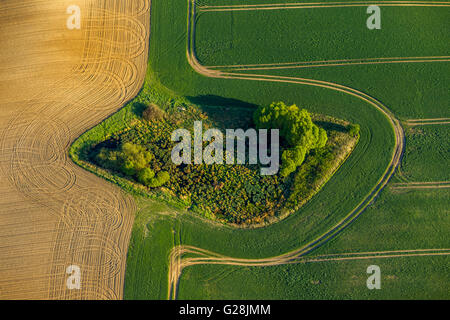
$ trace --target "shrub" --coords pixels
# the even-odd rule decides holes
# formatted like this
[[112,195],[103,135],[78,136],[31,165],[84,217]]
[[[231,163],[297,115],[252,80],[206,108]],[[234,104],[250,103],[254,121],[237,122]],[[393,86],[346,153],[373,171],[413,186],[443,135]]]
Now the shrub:
[[283,151],[281,159],[282,163],[280,170],[280,176],[287,177],[291,173],[295,171],[297,167],[298,167],[304,162],[306,155],[306,149],[300,145],[293,148],[288,149]]
[[138,172],[137,177],[138,181],[147,186],[151,183],[155,176],[155,172],[152,169],[148,168],[144,168],[144,169]]
[[95,157],[95,161],[101,166],[107,169],[114,170],[118,170],[119,168],[118,153],[117,151],[112,151],[106,148],[101,148],[97,155]]
[[348,132],[350,136],[355,137],[359,135],[360,131],[360,126],[357,124],[350,124],[348,127]]
[[124,143],[121,148],[119,155],[122,161],[121,171],[125,174],[131,176],[148,166],[149,162],[153,159],[153,154],[147,150],[144,146],[137,145],[130,143]]
[[164,119],[165,114],[164,113],[156,104],[150,103],[147,107],[143,112],[143,119],[150,122],[155,121],[159,121],[163,119]]
[[165,171],[160,171],[155,178],[151,179],[147,185],[148,186],[154,188],[159,187],[163,185],[169,181],[170,177],[169,173]]

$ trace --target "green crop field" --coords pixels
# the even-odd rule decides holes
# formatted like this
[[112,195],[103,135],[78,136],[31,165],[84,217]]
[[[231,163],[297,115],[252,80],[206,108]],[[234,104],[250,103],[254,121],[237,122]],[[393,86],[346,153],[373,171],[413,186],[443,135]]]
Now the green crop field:
[[[238,299],[246,297],[252,299],[395,299],[437,299],[448,298],[448,284],[450,275],[446,269],[450,259],[446,256],[428,257],[417,256],[394,259],[374,259],[359,261],[332,261],[260,268],[200,265],[187,270],[180,282],[179,299]],[[448,208],[449,190],[393,192],[387,189],[374,204],[345,232],[316,251],[311,255],[324,255],[339,252],[373,252],[387,250],[409,250],[429,248],[447,248],[450,244],[448,233],[450,226],[450,212]],[[367,277],[365,270],[371,264],[379,265],[382,271],[382,290],[375,292],[368,290],[365,284]]]
[[[136,116],[135,111],[139,103],[191,103],[220,108],[239,108],[250,105],[267,105],[274,101],[294,103],[311,111],[360,124],[360,141],[348,159],[316,195],[296,213],[277,223],[261,229],[243,230],[220,225],[178,209],[173,204],[163,204],[129,188],[136,198],[139,206],[128,254],[125,284],[125,299],[167,299],[171,285],[169,257],[172,247],[188,245],[233,258],[260,259],[281,255],[299,249],[317,239],[320,245],[299,253],[301,258],[342,253],[427,249],[450,249],[449,188],[396,189],[399,183],[444,182],[449,180],[448,167],[449,161],[448,124],[408,126],[407,119],[450,118],[449,109],[450,93],[448,89],[450,65],[447,61],[326,66],[322,67],[254,70],[224,69],[224,72],[241,74],[214,77],[197,73],[187,59],[187,47],[196,53],[200,63],[211,66],[239,64],[282,63],[326,60],[437,56],[450,56],[449,37],[443,26],[450,16],[450,8],[414,7],[382,7],[382,30],[368,30],[365,24],[367,7],[269,10],[265,11],[201,12],[191,20],[188,1],[152,0],[149,66],[144,87],[136,98],[115,115],[85,134],[72,146],[71,156],[79,164],[102,176],[102,172],[88,166],[80,157],[87,146],[104,141],[109,135],[128,128]],[[187,266],[181,275],[176,299],[233,299],[260,298],[299,299],[354,298],[358,299],[421,298],[450,298],[447,285],[449,281],[448,255],[429,255],[291,264],[266,267],[210,265]],[[380,265],[382,272],[382,290],[368,290],[366,268],[372,264]],[[201,0],[196,6],[242,4],[232,0]],[[399,171],[391,178],[397,150],[404,152]],[[269,0],[250,0],[244,4],[277,3]],[[324,81],[328,84],[321,86],[313,81],[300,81],[299,78]],[[397,119],[401,120],[406,137],[395,123]],[[126,185],[119,179],[113,181],[127,189]],[[193,20],[196,31],[192,35]]]
[[413,127],[406,131],[406,148],[404,157],[402,162],[401,169],[402,174],[410,181],[450,181],[450,172],[448,169],[450,165],[450,142],[448,138],[450,134],[450,129],[448,125],[428,125],[424,126]]
[[[446,268],[449,258],[437,256],[435,257],[412,257],[389,260],[381,259],[373,259],[366,261],[329,262],[256,268],[207,265],[195,266],[187,270],[182,279],[179,292],[179,299],[277,299],[282,300],[303,299],[440,299],[448,297],[448,284],[450,278]],[[368,290],[366,286],[367,275],[364,270],[371,264],[378,265],[383,272],[381,290]]]
[[199,11],[196,30],[195,47],[199,61],[205,65],[261,64],[291,62],[298,62],[389,57],[416,57],[443,56],[448,53],[448,34],[443,27],[448,17],[442,14],[442,8],[391,7],[383,9],[383,22],[382,29],[375,32],[365,27],[367,16],[366,11],[367,7],[345,7],[341,8],[325,8],[278,10],[207,12]]

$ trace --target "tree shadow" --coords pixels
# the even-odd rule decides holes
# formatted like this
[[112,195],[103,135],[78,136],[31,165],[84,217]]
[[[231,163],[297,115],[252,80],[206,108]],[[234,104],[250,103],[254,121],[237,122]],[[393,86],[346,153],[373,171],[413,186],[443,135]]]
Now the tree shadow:
[[202,111],[206,113],[209,119],[210,119],[224,128],[248,128],[252,123],[253,114],[257,106],[257,105],[240,100],[213,95],[201,95],[196,97],[191,96],[185,97],[191,102],[201,107]]
[[315,124],[320,127],[326,130],[327,131],[334,131],[346,133],[348,130],[345,126],[335,123],[323,121],[314,121]]
[[186,98],[192,103],[204,106],[228,107],[232,108],[236,107],[241,108],[254,108],[258,106],[241,100],[230,98],[223,97],[215,95],[201,95],[199,96],[187,96]]
[[143,111],[147,108],[147,105],[143,103],[139,102],[136,102],[135,104],[134,102],[131,108],[131,111],[137,116],[141,118],[142,118],[143,115]]

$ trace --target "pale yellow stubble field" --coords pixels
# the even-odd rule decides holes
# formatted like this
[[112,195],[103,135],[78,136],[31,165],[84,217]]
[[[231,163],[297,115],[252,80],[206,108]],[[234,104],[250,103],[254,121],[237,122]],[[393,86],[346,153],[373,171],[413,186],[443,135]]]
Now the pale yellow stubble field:
[[[122,298],[126,253],[134,215],[134,201],[116,187],[75,166],[67,156],[67,150],[73,140],[119,108],[136,94],[141,86],[146,69],[149,32],[149,0],[104,1],[98,0],[68,1],[64,0],[3,0],[0,5],[0,211],[0,299],[115,299]],[[81,270],[81,288],[69,290],[66,285],[68,265],[78,265]],[[81,10],[81,29],[68,30],[66,23],[70,15],[65,12],[70,5],[77,5]]]

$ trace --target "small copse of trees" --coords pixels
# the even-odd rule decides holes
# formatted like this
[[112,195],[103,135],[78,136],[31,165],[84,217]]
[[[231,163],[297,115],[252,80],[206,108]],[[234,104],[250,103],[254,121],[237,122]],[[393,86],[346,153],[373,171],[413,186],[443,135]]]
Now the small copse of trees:
[[105,148],[100,150],[95,158],[96,162],[103,167],[112,170],[118,171],[127,176],[132,177],[142,184],[152,188],[159,187],[165,184],[170,178],[169,174],[165,171],[161,171],[156,174],[149,166],[151,161],[155,156],[143,146],[130,143],[123,143],[118,151]]
[[279,129],[281,138],[282,137],[287,145],[284,151],[282,152],[280,174],[284,177],[286,177],[297,169],[304,161],[307,154],[314,149],[323,148],[327,141],[327,135],[325,130],[319,127],[312,122],[311,116],[307,110],[298,108],[295,104],[288,106],[282,102],[275,102],[268,106],[261,106],[254,112],[254,121],[258,129]]

